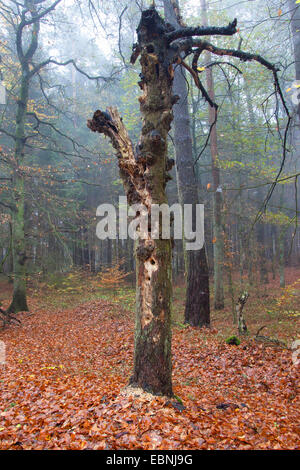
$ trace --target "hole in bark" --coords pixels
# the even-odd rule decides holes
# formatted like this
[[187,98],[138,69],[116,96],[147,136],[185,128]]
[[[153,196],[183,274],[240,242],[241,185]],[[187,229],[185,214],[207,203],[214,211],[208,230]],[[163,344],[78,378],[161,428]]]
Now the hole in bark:
[[155,260],[152,258],[150,261],[152,265],[155,265]]
[[147,46],[147,52],[149,53],[153,53],[154,51],[154,46],[151,44]]

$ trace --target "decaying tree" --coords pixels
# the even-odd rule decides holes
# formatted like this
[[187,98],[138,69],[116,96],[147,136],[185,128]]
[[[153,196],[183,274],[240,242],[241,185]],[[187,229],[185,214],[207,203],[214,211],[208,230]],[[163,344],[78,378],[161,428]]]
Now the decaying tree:
[[243,310],[246,303],[248,299],[249,295],[247,291],[244,291],[239,297],[236,304],[236,311],[238,323],[238,329],[239,333],[243,335],[247,334],[248,331],[245,319],[243,314]]
[[[143,123],[141,136],[138,144],[134,148],[117,109],[110,108],[104,113],[99,110],[94,113],[93,119],[88,121],[88,126],[92,131],[102,133],[109,137],[117,153],[120,171],[129,205],[139,203],[145,206],[150,215],[152,204],[162,204],[167,202],[165,189],[170,166],[167,156],[167,139],[173,117],[172,107],[180,99],[172,94],[174,66],[179,63],[191,73],[206,100],[217,110],[217,106],[210,98],[199,77],[198,63],[203,51],[209,51],[215,55],[236,57],[243,61],[255,60],[273,72],[277,91],[282,95],[278,84],[277,67],[267,61],[260,56],[237,50],[220,48],[199,37],[219,35],[231,36],[236,33],[237,19],[225,27],[175,27],[165,22],[153,6],[143,12],[137,29],[138,41],[133,47],[132,64],[140,55],[141,72],[139,85],[143,92],[139,99]],[[139,238],[136,248],[137,296],[134,367],[131,384],[156,394],[172,395],[171,364],[171,240],[152,238],[150,223],[146,239]],[[192,54],[192,68],[185,62],[185,58]]]

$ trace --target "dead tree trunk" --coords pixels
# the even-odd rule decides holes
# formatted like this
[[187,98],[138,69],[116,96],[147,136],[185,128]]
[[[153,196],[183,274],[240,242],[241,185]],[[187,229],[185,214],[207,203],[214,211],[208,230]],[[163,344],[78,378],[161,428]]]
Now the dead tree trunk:
[[[173,117],[172,108],[174,101],[172,93],[173,70],[170,66],[169,51],[161,33],[166,30],[165,24],[153,8],[143,12],[138,31],[141,53],[142,79],[140,83],[143,94],[139,99],[143,120],[142,134],[135,153],[126,130],[116,110],[109,109],[115,130],[109,126],[110,121],[103,121],[101,112],[95,114],[89,125],[92,130],[104,133],[110,137],[118,153],[120,170],[129,204],[143,204],[147,209],[150,221],[151,205],[167,203],[165,190],[167,179],[167,137]],[[151,234],[151,223],[146,238],[138,240],[136,248],[137,298],[134,367],[131,383],[155,394],[172,395],[171,366],[171,327],[170,308],[172,291],[171,274],[171,239],[154,239]]]

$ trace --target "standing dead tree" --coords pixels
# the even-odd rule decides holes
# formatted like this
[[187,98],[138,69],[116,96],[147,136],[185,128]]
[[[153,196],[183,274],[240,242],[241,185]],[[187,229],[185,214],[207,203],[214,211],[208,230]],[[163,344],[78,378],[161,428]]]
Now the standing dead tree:
[[[134,148],[117,109],[109,108],[109,113],[98,110],[88,122],[88,126],[92,131],[102,133],[109,137],[117,153],[120,171],[129,205],[138,203],[146,207],[150,217],[152,204],[162,204],[167,202],[165,187],[169,177],[168,173],[170,166],[167,156],[167,139],[173,118],[172,107],[180,98],[172,93],[172,88],[175,64],[180,64],[189,72],[206,100],[217,110],[217,105],[212,101],[199,77],[199,61],[203,52],[208,51],[215,55],[235,57],[243,61],[257,61],[274,73],[276,90],[280,91],[277,75],[278,68],[260,56],[239,50],[218,48],[200,37],[205,36],[233,36],[236,32],[237,19],[225,27],[174,27],[163,20],[154,7],[144,10],[137,30],[138,41],[133,47],[131,63],[135,62],[140,55],[141,71],[139,85],[143,92],[139,99],[143,123],[140,142]],[[131,384],[156,394],[172,395],[171,342],[171,297],[172,293],[171,274],[171,240],[161,238],[157,239],[152,236],[150,222],[146,239],[139,239],[136,247],[137,297],[134,366]],[[191,68],[184,60],[191,54],[193,58]]]
[[247,334],[248,330],[246,324],[243,314],[243,310],[249,296],[248,292],[245,291],[244,293],[240,295],[236,304],[236,309],[238,324],[238,329],[239,333],[243,335]]

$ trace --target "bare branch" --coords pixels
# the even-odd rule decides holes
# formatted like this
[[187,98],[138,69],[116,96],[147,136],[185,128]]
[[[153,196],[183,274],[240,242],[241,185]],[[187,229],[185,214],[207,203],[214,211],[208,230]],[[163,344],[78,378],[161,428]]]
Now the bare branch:
[[196,47],[201,49],[206,50],[216,55],[221,56],[229,56],[238,58],[242,61],[246,62],[253,61],[259,62],[263,66],[272,71],[279,71],[279,68],[259,55],[246,52],[240,50],[220,48],[215,46],[207,41],[200,40],[192,38],[186,40],[180,41],[175,45],[178,45],[180,51],[187,51],[192,49],[190,48]]
[[226,27],[201,26],[197,27],[192,27],[180,28],[166,34],[165,36],[168,42],[170,43],[175,40],[181,38],[195,36],[209,36],[214,35],[231,36],[236,34],[237,19],[233,19],[235,20]]
[[125,58],[122,52],[121,43],[121,36],[122,22],[122,18],[124,14],[128,8],[127,4],[122,11],[119,18],[119,28],[118,33],[119,37],[118,42],[119,52],[120,54],[124,65],[126,66]]
[[100,79],[106,82],[110,81],[113,79],[110,77],[105,77],[101,75],[97,76],[91,76],[87,73],[78,67],[74,59],[70,59],[64,62],[59,62],[51,58],[35,66],[30,73],[30,76],[32,76],[46,66],[50,64],[54,64],[60,66],[66,66],[70,64],[72,64],[77,71],[86,77],[91,80],[100,80]]
[[197,69],[195,70],[192,68],[181,59],[178,59],[178,63],[182,65],[185,69],[189,71],[193,78],[196,85],[199,89],[201,91],[202,95],[210,105],[216,109],[218,108],[217,104],[212,101],[208,93],[199,78],[197,71]]

